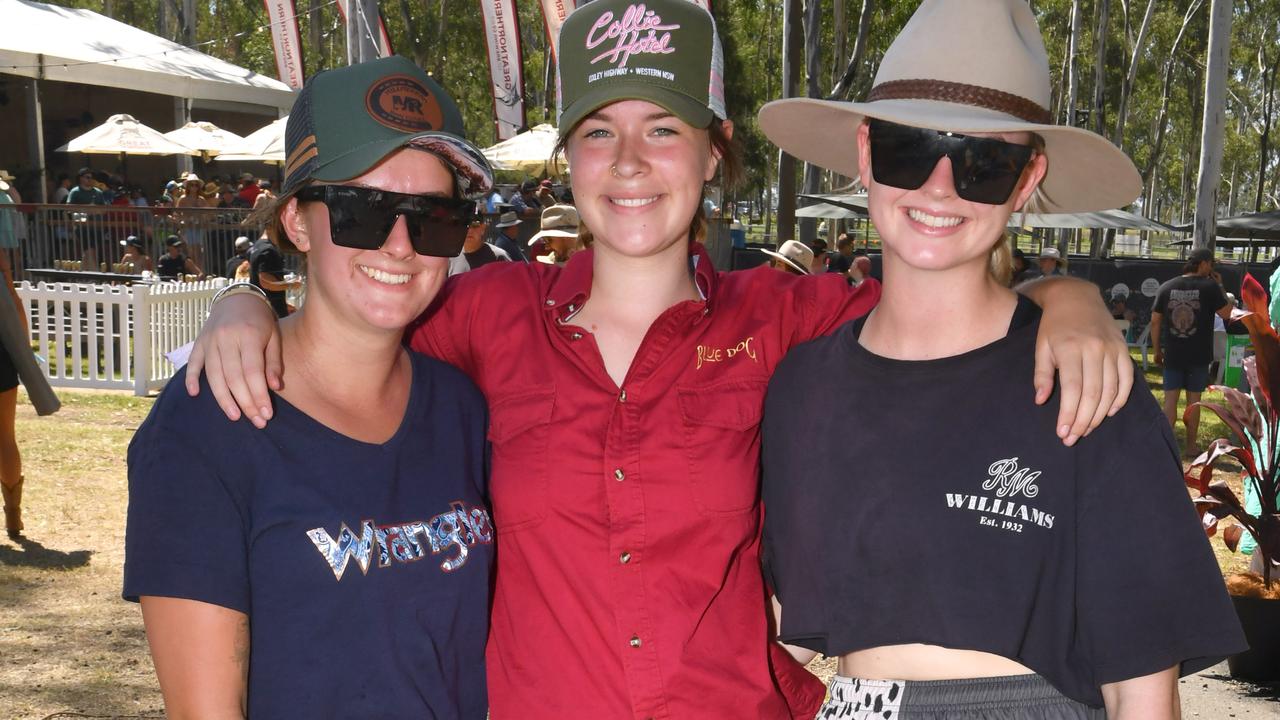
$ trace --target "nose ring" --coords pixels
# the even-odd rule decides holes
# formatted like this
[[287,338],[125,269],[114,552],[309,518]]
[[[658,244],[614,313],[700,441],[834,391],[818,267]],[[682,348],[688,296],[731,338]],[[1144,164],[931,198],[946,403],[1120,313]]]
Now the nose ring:
[[610,172],[613,177],[620,177],[619,173],[618,173],[616,164],[610,166]]

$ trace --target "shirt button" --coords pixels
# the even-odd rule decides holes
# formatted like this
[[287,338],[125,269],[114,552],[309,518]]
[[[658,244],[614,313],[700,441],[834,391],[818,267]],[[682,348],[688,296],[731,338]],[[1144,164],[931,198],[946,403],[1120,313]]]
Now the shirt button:
[[625,403],[627,399],[627,394],[625,389],[621,389],[619,396],[619,402]]
[[628,564],[632,558],[632,554],[629,552],[624,552],[619,556],[620,563],[624,564]]
[[581,333],[575,332],[570,335],[572,340],[580,340],[584,337]]
[[567,312],[571,314],[575,311],[575,305],[571,304],[570,303],[567,307]]
[[640,648],[642,643],[641,644],[641,639],[637,636],[633,636],[629,642],[630,647],[635,648]]
[[556,305],[554,300],[549,298],[544,303],[548,306],[552,306]]
[[625,474],[621,468],[616,468],[614,471],[614,476],[617,481],[623,481],[625,478]]

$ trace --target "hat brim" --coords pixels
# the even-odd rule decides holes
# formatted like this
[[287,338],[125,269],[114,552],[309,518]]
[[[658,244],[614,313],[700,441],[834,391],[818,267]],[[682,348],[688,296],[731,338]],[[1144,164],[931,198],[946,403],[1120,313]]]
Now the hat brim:
[[651,102],[672,113],[691,126],[700,129],[708,127],[716,116],[706,104],[675,90],[628,78],[602,83],[582,95],[560,115],[558,122],[559,137],[564,137],[582,120],[599,109],[615,102],[634,99]]
[[772,101],[759,110],[759,125],[769,140],[795,158],[856,178],[860,174],[856,131],[866,117],[912,126],[963,133],[1033,132],[1044,138],[1048,170],[1041,187],[1048,202],[1039,210],[1049,213],[1071,213],[1121,208],[1133,202],[1142,191],[1142,179],[1130,158],[1105,138],[1082,128],[1026,122],[995,111],[940,101],[917,100],[884,100],[866,103],[854,103],[803,98]]
[[516,226],[520,224],[520,220],[515,220],[517,221],[503,223],[503,222],[495,223],[494,228],[499,229]]
[[777,252],[764,249],[760,249],[761,252],[772,257],[783,261],[796,270],[805,275],[811,274],[807,268],[804,268],[791,259]]
[[578,235],[576,231],[558,230],[553,229],[541,231],[531,237],[527,244],[532,247],[538,240],[547,237],[553,237],[576,238]]
[[411,135],[404,135],[385,138],[362,145],[317,166],[309,178],[329,182],[345,181],[363,174],[380,163],[401,147],[411,147],[434,155],[450,168],[458,182],[460,194],[468,196],[486,192],[493,186],[493,170],[481,151],[468,141],[452,134],[432,131]]

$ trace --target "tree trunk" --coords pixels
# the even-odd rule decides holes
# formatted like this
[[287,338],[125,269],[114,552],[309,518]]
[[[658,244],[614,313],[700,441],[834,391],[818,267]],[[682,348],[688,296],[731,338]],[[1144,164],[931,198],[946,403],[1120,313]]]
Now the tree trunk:
[[312,59],[309,75],[313,75],[327,66],[327,54],[323,49],[323,27],[322,0],[310,0],[308,11],[308,33]]
[[1117,111],[1115,131],[1112,137],[1114,143],[1123,150],[1124,144],[1124,131],[1127,120],[1128,101],[1136,78],[1139,62],[1155,4],[1155,0],[1149,0],[1137,37],[1134,41],[1127,73],[1122,86]]
[[[803,62],[803,14],[800,0],[784,0],[782,71],[782,98],[795,97],[799,72]],[[796,160],[791,156],[780,150],[779,157],[777,237],[778,242],[793,239],[795,230],[796,188]]]
[[1193,242],[1195,248],[1213,248],[1216,241],[1216,222],[1218,190],[1220,185],[1225,122],[1224,105],[1227,75],[1230,58],[1230,36],[1232,20],[1232,0],[1212,0],[1207,55],[1201,148]]
[[[821,46],[820,40],[822,0],[806,0],[804,23],[806,74],[807,78],[806,96],[812,98],[821,98],[820,88]],[[802,191],[807,194],[819,193],[822,175],[822,168],[812,163],[806,163],[804,167]],[[807,245],[812,245],[817,237],[817,219],[803,218],[798,221],[799,229],[799,239]]]
[[[1259,140],[1259,167],[1254,207],[1254,212],[1261,212],[1262,202],[1269,158],[1270,133],[1273,117],[1277,68],[1280,63],[1280,52],[1276,52],[1276,59],[1270,63],[1269,69],[1264,70],[1263,81],[1264,90],[1262,128]],[[1265,47],[1259,49],[1259,55],[1265,69],[1267,60]]]
[[[449,15],[446,0],[440,0],[439,6],[437,26],[437,37],[441,47],[443,47],[447,36]],[[434,75],[438,82],[442,82],[445,75],[445,53],[441,51],[436,52],[437,57],[434,71]]]
[[1079,87],[1078,78],[1077,57],[1081,28],[1080,17],[1081,7],[1080,9],[1081,0],[1072,0],[1072,5],[1070,25],[1070,37],[1068,45],[1067,100],[1067,124],[1071,126],[1077,126],[1077,112]]
[[406,29],[406,34],[410,47],[410,52],[415,63],[420,67],[425,67],[426,59],[421,40],[418,33],[413,30],[415,26],[409,4],[408,0],[399,0],[398,4],[400,15]]
[[863,0],[860,16],[858,32],[855,41],[855,45],[843,75],[827,97],[830,101],[843,99],[853,86],[866,47],[873,14],[873,0]]

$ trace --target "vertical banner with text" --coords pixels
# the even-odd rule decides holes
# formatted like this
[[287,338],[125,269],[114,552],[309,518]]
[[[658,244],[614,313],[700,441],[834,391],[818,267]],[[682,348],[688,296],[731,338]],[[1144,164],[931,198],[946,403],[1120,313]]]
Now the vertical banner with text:
[[278,75],[280,80],[294,89],[302,88],[305,81],[302,47],[294,0],[263,0],[269,20]]
[[497,139],[504,140],[513,137],[525,127],[524,88],[522,62],[518,21],[514,0],[479,0],[483,13],[494,103]]
[[548,40],[553,53],[553,60],[558,57],[558,46],[560,29],[566,17],[575,9],[577,4],[575,0],[541,0],[541,6],[544,18]]

